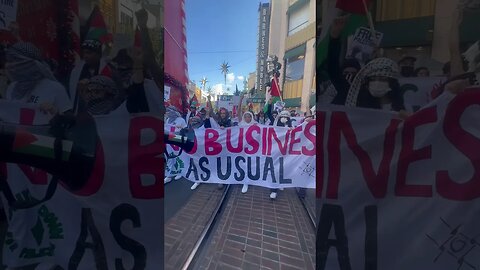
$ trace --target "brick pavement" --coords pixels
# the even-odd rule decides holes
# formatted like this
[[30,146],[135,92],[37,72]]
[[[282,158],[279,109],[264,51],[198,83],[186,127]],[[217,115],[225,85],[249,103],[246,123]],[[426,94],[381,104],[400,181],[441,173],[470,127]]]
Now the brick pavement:
[[299,270],[314,269],[315,261],[315,236],[306,212],[296,194],[295,189],[287,189],[283,191],[279,191],[277,199],[273,202],[269,197],[269,189],[251,186],[246,194],[241,194],[241,185],[232,186],[231,194],[218,225],[213,232],[213,236],[204,257],[199,260],[200,269],[217,270],[240,269],[244,270],[255,269],[264,269],[281,270],[294,269]]
[[[205,184],[199,186],[182,209],[178,212],[170,220],[166,221],[164,229],[165,267],[166,270],[177,270],[181,268],[187,259],[195,244],[198,240],[202,232],[216,207],[220,201],[223,191],[217,189],[217,185],[209,184]],[[190,190],[185,191],[190,193]]]

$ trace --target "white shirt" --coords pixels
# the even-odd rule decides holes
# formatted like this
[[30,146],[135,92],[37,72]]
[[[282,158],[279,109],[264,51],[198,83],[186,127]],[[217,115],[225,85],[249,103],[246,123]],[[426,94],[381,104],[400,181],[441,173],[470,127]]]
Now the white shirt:
[[[65,89],[59,82],[47,79],[43,79],[37,83],[34,89],[22,99],[18,100],[26,103],[31,103],[39,105],[43,103],[49,103],[53,104],[56,109],[60,112],[64,112],[72,109],[72,104]],[[13,100],[12,96],[13,90],[17,82],[12,82],[8,87],[6,91],[6,100]]]

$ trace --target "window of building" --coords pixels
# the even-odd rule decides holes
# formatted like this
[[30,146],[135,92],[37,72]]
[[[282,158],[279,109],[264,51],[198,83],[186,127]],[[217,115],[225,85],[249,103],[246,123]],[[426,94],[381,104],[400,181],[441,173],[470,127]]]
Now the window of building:
[[292,81],[301,80],[303,79],[305,62],[305,45],[303,45],[288,51],[285,54],[285,82]]
[[309,12],[310,14],[309,5],[305,3],[302,7],[290,13],[288,17],[288,36],[292,35],[308,26],[309,18]]
[[397,20],[406,19],[410,19],[420,17],[433,16],[435,12],[435,6],[436,0],[377,0],[376,11],[376,20],[379,21]]

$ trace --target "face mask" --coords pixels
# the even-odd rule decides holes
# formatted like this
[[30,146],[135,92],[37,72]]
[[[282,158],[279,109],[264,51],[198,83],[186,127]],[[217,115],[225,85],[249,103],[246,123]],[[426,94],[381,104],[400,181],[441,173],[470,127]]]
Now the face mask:
[[414,68],[410,66],[405,66],[401,67],[401,72],[402,76],[406,77],[410,77],[413,76],[414,72]]
[[391,89],[388,82],[378,81],[373,81],[369,83],[369,91],[372,96],[377,97],[382,97],[386,95]]
[[280,121],[283,125],[284,124],[288,122],[288,119],[283,117],[281,119],[280,117]]

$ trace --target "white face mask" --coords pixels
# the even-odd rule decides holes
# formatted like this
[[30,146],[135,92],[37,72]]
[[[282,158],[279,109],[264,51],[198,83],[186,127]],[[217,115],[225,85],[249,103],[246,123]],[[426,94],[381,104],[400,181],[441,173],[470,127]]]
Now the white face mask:
[[373,97],[382,97],[386,95],[391,89],[388,82],[380,81],[371,81],[369,84],[369,91]]

